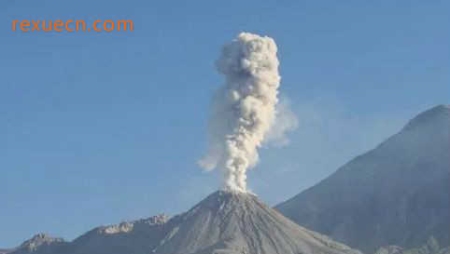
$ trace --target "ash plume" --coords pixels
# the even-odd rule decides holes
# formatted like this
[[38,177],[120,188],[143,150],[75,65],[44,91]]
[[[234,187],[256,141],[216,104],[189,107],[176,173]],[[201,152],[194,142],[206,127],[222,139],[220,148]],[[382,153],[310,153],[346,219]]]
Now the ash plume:
[[[242,192],[247,192],[246,179],[246,171],[258,162],[258,149],[269,135],[275,124],[278,113],[277,109],[278,97],[278,89],[280,85],[280,76],[278,70],[279,62],[277,56],[277,47],[273,38],[247,33],[240,33],[237,38],[223,47],[221,55],[216,62],[217,70],[225,76],[225,83],[217,92],[214,97],[209,125],[208,150],[205,157],[199,161],[200,166],[207,170],[220,169],[224,174],[224,189]],[[285,137],[278,129],[276,135],[284,139]],[[290,130],[293,128],[282,128],[282,130]]]

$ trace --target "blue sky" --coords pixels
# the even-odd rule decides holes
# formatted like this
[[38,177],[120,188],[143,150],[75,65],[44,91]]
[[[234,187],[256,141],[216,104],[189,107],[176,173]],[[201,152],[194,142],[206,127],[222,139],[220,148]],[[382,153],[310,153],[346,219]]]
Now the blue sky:
[[[372,147],[397,131],[414,115],[437,104],[449,103],[450,87],[450,33],[449,1],[308,1],[158,1],[112,1],[2,0],[0,7],[0,247],[14,247],[37,232],[46,232],[70,240],[95,226],[155,215],[162,212],[173,214],[186,210],[218,186],[218,174],[203,173],[195,164],[205,151],[207,114],[212,93],[222,82],[213,65],[222,45],[243,30],[272,36],[278,44],[282,81],[281,92],[299,118],[299,128],[291,136],[291,146],[278,149],[262,149],[261,162],[249,175],[250,188],[269,204],[275,204],[318,182],[348,160]],[[52,34],[11,32],[11,22],[15,19],[134,19],[134,33],[72,33]]]

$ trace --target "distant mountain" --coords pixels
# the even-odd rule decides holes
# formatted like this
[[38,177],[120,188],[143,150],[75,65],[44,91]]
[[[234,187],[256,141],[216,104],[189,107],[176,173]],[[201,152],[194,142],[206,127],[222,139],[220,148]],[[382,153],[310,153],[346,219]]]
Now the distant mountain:
[[138,254],[149,253],[158,245],[161,240],[167,233],[170,228],[167,226],[168,217],[164,215],[158,215],[147,219],[143,219],[130,222],[124,222],[117,225],[105,226],[96,228],[77,238],[66,247],[63,252],[57,254],[111,254],[115,253],[132,254]]
[[280,212],[300,225],[327,235],[350,246],[372,253],[382,246],[399,245],[405,248],[420,246],[432,235],[441,245],[450,246],[450,238],[450,110],[449,106],[440,105],[420,114],[409,122],[401,131],[384,142],[374,149],[352,160],[326,179],[276,207]]
[[47,240],[45,245],[41,243],[42,239],[32,239],[23,244],[24,248],[20,247],[12,254],[136,254],[288,254],[362,254],[342,244],[335,242],[327,237],[303,228],[292,222],[273,209],[260,202],[254,195],[220,191],[212,194],[188,211],[169,220],[164,217],[152,218],[148,220],[143,220],[106,227],[100,227],[90,231],[72,242],[68,243],[61,241]]
[[164,215],[159,215],[144,219],[128,222],[124,222],[117,225],[104,226],[98,227],[82,235],[71,242],[66,242],[60,238],[52,238],[45,234],[39,234],[26,241],[17,248],[5,253],[12,254],[113,254],[117,253],[136,254],[148,253],[156,247],[167,232],[169,228],[167,226],[168,217]]
[[19,247],[7,253],[22,254],[35,253],[44,254],[48,254],[57,253],[68,244],[61,238],[53,238],[46,234],[41,233],[34,236],[30,239],[21,244]]

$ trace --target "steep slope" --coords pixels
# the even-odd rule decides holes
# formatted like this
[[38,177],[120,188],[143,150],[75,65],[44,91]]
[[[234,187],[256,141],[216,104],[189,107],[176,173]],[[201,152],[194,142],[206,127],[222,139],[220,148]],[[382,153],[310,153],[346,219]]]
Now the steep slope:
[[276,211],[260,202],[254,195],[230,192],[219,191],[212,194],[189,211],[171,220],[172,228],[155,252],[161,254],[255,254],[287,254],[312,253],[320,254],[359,253],[326,237],[303,228],[290,221]]
[[333,174],[318,184],[276,207],[283,214],[299,224],[332,237],[337,240],[372,254],[380,246],[395,245],[410,248],[422,245],[430,236],[434,236],[441,245],[450,245],[450,207],[449,203],[450,179],[450,108],[446,106],[438,106],[419,115],[412,120],[397,134],[393,136],[373,150],[354,159],[339,169]]

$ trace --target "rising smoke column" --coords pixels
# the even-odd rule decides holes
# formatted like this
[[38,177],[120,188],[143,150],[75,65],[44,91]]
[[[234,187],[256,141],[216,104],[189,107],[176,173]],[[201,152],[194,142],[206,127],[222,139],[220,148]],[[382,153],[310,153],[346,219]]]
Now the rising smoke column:
[[246,171],[258,162],[258,149],[261,145],[274,124],[276,113],[276,106],[278,102],[278,90],[280,83],[280,77],[278,71],[279,62],[277,58],[277,47],[273,39],[249,33],[241,33],[235,40],[224,46],[220,58],[216,61],[217,70],[225,76],[225,83],[217,92],[213,101],[213,107],[209,125],[209,145],[207,155],[198,163],[207,170],[220,169],[224,175],[224,188],[228,190],[246,192]]

